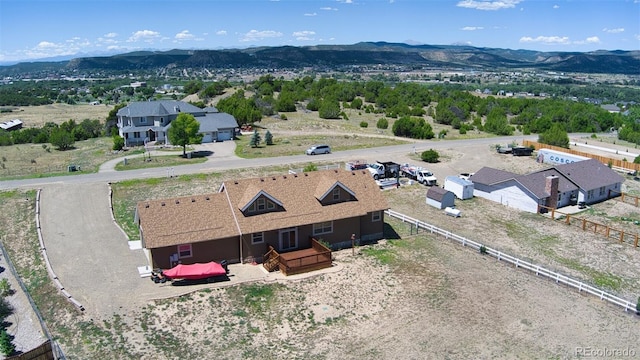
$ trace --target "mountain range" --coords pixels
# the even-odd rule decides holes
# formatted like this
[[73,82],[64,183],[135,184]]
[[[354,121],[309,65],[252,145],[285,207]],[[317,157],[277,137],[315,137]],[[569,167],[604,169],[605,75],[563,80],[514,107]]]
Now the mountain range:
[[640,75],[640,51],[608,51],[602,50],[591,52],[545,52],[529,50],[518,50],[452,45],[412,45],[401,43],[373,42],[363,42],[351,45],[337,45],[258,47],[242,49],[199,50],[140,51],[108,56],[80,57],[65,61],[28,62],[7,66],[0,66],[0,76],[14,76],[41,71],[55,71],[59,72],[80,71],[85,72],[98,71],[115,72],[169,68],[196,68],[219,69],[246,68],[287,68],[291,69],[309,67],[320,69],[337,69],[352,66],[364,66],[379,65],[402,66],[414,69],[435,68],[441,69],[498,70],[535,69],[549,71],[581,73],[599,73]]

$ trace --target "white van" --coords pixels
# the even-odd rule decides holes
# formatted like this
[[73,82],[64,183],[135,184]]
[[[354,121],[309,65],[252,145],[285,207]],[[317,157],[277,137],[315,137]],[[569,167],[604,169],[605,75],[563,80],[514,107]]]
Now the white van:
[[315,145],[306,150],[306,154],[308,155],[325,154],[331,153],[331,150],[329,146],[324,144],[320,144],[322,145]]

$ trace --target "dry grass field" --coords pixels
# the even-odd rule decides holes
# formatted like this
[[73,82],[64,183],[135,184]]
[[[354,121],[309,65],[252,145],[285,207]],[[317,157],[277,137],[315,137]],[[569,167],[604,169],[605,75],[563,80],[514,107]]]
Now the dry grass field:
[[14,119],[22,119],[24,127],[42,127],[45,123],[50,122],[58,124],[73,119],[78,123],[85,119],[105,121],[109,113],[114,107],[110,105],[89,105],[85,104],[79,105],[57,104],[51,104],[51,105],[19,107],[3,107],[12,109],[12,112],[4,112],[0,113],[0,122],[3,122]]

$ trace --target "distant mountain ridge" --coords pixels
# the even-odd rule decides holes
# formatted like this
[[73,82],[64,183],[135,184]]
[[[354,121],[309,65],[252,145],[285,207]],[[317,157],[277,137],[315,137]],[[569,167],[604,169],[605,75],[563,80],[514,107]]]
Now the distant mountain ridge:
[[401,43],[373,42],[362,42],[351,45],[322,45],[298,47],[293,46],[261,47],[243,49],[197,50],[141,51],[102,57],[80,57],[68,61],[37,63],[21,63],[0,68],[0,75],[24,72],[32,72],[39,68],[53,70],[57,68],[61,71],[104,71],[149,70],[167,67],[192,68],[299,68],[305,67],[334,68],[357,65],[395,65],[419,68],[457,68],[481,70],[512,69],[530,68],[550,71],[567,72],[624,74],[640,75],[640,51],[606,51],[602,50],[591,52],[544,52],[529,50],[519,50],[450,45],[412,45]]

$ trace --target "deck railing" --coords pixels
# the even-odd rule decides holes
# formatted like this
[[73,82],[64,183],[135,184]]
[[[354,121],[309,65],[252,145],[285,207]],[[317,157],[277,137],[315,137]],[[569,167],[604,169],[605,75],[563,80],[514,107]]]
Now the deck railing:
[[579,292],[583,292],[599,297],[600,299],[622,307],[626,311],[630,310],[635,311],[636,304],[582,282],[532,263],[525,261],[502,252],[483,245],[432,225],[391,210],[388,210],[384,212],[389,216],[411,224],[416,226],[417,229],[423,229],[430,232],[458,242],[463,246],[467,246],[491,256],[495,258],[499,261],[503,261],[515,265],[515,268],[523,268],[539,276],[544,276],[554,281],[559,284],[564,284],[577,289]]

